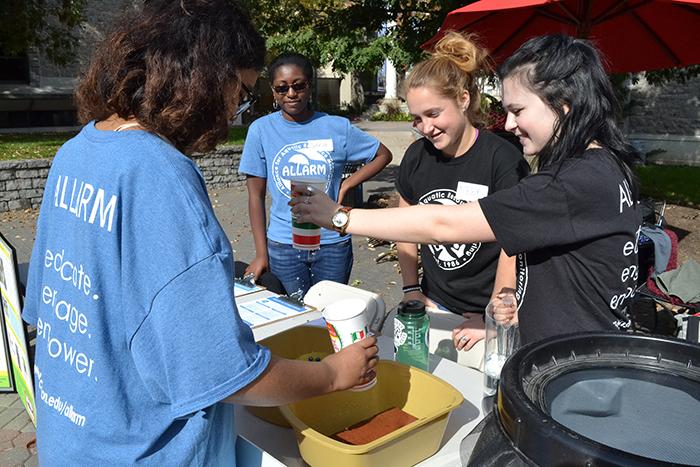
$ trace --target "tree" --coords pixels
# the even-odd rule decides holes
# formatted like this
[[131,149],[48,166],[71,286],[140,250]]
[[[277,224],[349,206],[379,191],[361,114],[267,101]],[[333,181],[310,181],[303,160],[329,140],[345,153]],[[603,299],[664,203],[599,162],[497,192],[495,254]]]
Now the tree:
[[73,61],[78,43],[76,28],[84,19],[84,11],[87,0],[1,0],[0,5],[0,53],[12,56],[23,55],[30,47],[36,47],[44,53],[48,59],[57,64],[64,65]]
[[386,57],[390,58],[398,69],[406,68],[421,59],[423,52],[419,46],[433,36],[449,11],[462,5],[465,1],[447,0],[244,0],[253,14],[253,18],[261,32],[266,37],[271,56],[286,51],[296,51],[309,57],[316,66],[331,64],[336,71],[374,72],[380,67]]
[[[648,83],[654,85],[661,85],[669,83],[684,83],[693,78],[700,76],[700,65],[691,65],[691,66],[680,68],[675,68],[665,69],[647,72],[643,72]],[[635,77],[632,79],[636,82],[637,78]]]

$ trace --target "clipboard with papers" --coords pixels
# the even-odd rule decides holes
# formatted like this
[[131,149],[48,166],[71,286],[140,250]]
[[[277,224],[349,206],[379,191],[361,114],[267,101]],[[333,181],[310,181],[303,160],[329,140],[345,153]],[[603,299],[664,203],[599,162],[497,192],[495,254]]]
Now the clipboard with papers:
[[276,294],[267,290],[261,290],[256,292],[247,294],[236,298],[236,302],[239,314],[242,320],[252,328],[256,342],[270,336],[317,319],[321,317],[321,311],[314,307],[284,296]]
[[234,281],[234,297],[236,298],[261,291],[266,290],[265,287],[256,284],[250,281],[245,280],[236,278]]

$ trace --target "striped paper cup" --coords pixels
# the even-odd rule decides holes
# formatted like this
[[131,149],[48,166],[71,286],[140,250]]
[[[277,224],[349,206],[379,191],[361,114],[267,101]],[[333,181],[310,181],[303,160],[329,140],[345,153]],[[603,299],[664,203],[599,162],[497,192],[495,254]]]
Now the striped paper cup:
[[[315,250],[320,248],[321,228],[316,224],[308,222],[302,223],[298,222],[292,218],[292,237],[293,247],[300,250]],[[295,188],[311,186],[321,192],[325,192],[326,179],[314,178],[290,178],[292,197],[295,197]]]

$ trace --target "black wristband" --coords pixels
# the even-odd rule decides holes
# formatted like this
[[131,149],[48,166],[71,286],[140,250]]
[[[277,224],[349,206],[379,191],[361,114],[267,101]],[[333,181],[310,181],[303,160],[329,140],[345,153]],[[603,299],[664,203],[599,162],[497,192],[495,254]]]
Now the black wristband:
[[419,284],[415,284],[413,285],[403,286],[402,290],[404,294],[417,291],[422,292],[421,286]]

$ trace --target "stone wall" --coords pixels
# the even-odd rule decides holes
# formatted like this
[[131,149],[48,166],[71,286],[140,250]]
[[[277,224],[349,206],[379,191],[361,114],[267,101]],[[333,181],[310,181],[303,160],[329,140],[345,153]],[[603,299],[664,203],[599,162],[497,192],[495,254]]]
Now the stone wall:
[[[46,178],[53,159],[36,159],[38,160],[14,161],[0,161],[0,212],[19,209],[38,208],[41,204]],[[195,154],[192,158],[199,167],[209,189],[245,185],[245,177],[238,174],[238,167],[243,146],[224,146],[211,153],[201,154]]]
[[636,84],[630,87],[630,105],[629,105],[626,125],[628,133],[700,136],[700,76],[683,83],[671,83],[660,86],[650,86],[643,78]]
[[700,166],[700,76],[685,83],[672,83],[661,86],[649,86],[643,78],[630,89],[630,101],[625,122],[625,130],[631,142],[635,145],[647,162],[662,164]]
[[0,161],[0,212],[36,207],[40,205],[46,178],[51,164],[51,159],[37,159],[39,160],[15,161]]

